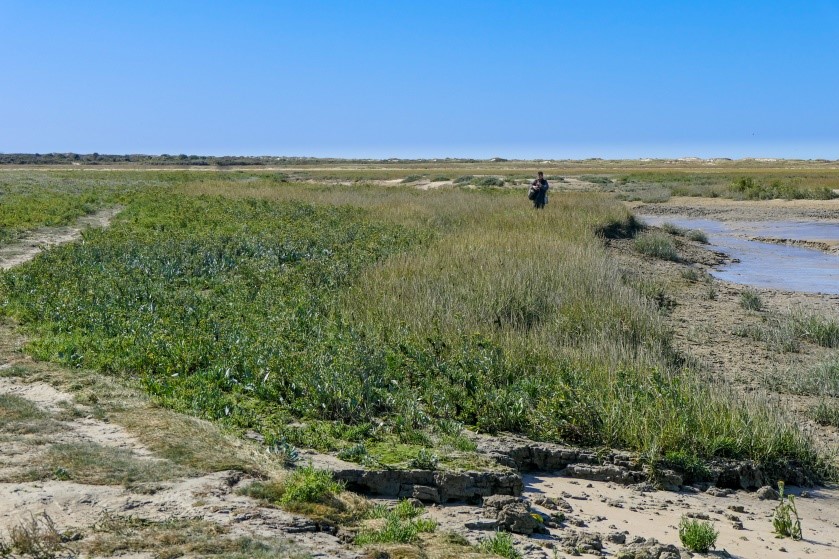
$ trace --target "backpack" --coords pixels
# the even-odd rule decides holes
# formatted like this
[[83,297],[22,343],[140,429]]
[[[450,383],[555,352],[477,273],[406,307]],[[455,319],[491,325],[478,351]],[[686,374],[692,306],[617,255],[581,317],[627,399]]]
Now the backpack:
[[531,186],[528,192],[528,200],[529,200],[533,201],[536,197],[539,191],[539,187],[535,186]]

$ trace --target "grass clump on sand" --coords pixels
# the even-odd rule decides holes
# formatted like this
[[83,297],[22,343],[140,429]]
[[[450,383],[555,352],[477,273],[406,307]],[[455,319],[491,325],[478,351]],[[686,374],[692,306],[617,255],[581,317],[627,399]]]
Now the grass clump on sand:
[[523,555],[516,549],[513,537],[508,532],[496,532],[495,534],[481,541],[478,545],[479,549],[485,552],[490,553],[508,559],[520,559]]
[[808,410],[807,415],[819,424],[839,428],[839,402],[833,399],[827,399],[823,398],[815,405]]
[[8,528],[8,540],[0,533],[0,557],[12,559],[16,557],[31,557],[37,559],[52,559],[62,557],[73,557],[77,555],[65,544],[73,538],[70,533],[63,533],[59,532],[50,516],[46,512],[36,515],[31,515],[27,518]]
[[770,388],[788,391],[795,394],[813,396],[822,396],[834,398],[839,397],[839,361],[835,358],[828,359],[811,367],[802,370],[786,371],[781,370],[767,375],[764,381]]
[[671,238],[667,234],[653,233],[645,233],[637,237],[634,242],[635,249],[642,254],[666,260],[674,261],[678,260],[678,254]]
[[603,246],[603,235],[632,234],[638,225],[622,204],[602,193],[566,193],[538,216],[516,193],[498,189],[441,189],[425,191],[408,187],[358,187],[276,183],[268,176],[241,174],[174,173],[168,188],[131,194],[110,230],[87,232],[83,243],[58,247],[0,277],[0,312],[17,318],[35,337],[27,349],[42,359],[137,378],[157,401],[175,410],[262,434],[269,445],[283,441],[340,450],[362,442],[370,452],[380,442],[407,444],[444,458],[439,445],[465,446],[457,431],[463,426],[483,432],[513,431],[540,440],[631,449],[654,459],[668,452],[690,451],[702,458],[724,456],[774,462],[793,460],[816,468],[819,459],[806,437],[774,408],[709,387],[681,365],[656,305],[627,282]]
[[256,481],[245,488],[242,492],[247,495],[279,506],[288,511],[303,514],[315,518],[322,518],[333,522],[350,523],[355,522],[369,510],[368,502],[352,493],[345,491],[343,484],[335,480],[331,472],[308,465],[296,469],[279,478],[268,481]]
[[128,485],[174,479],[192,474],[194,471],[164,460],[149,460],[135,455],[128,450],[103,446],[92,442],[80,442],[51,445],[46,455],[30,473],[32,479],[53,479],[70,480],[80,483],[95,485]]
[[706,245],[709,241],[706,233],[700,230],[693,229],[689,230],[685,233],[685,237],[690,240],[698,242]]
[[685,548],[692,552],[701,553],[707,553],[710,549],[715,548],[718,533],[710,522],[706,522],[690,519],[683,516],[680,521],[678,529],[680,541]]
[[764,305],[763,301],[758,292],[750,288],[745,288],[740,295],[740,305],[743,309],[748,310],[759,311],[763,309]]
[[330,501],[343,492],[343,485],[335,481],[330,471],[317,469],[310,465],[307,465],[292,471],[288,476],[281,480],[267,483],[255,482],[247,489],[247,494],[253,497],[288,506],[310,503],[322,503]]
[[284,505],[291,505],[303,503],[318,503],[334,497],[343,491],[343,486],[334,480],[330,472],[316,469],[311,466],[305,466],[294,471],[284,483],[282,492],[279,502]]
[[426,519],[416,518],[425,512],[422,507],[417,507],[407,501],[403,500],[393,507],[389,508],[379,505],[371,509],[367,515],[368,522],[360,529],[354,541],[358,545],[365,545],[381,543],[416,543],[420,533],[430,533],[436,531],[437,523],[432,519]]
[[95,524],[92,535],[83,539],[78,547],[90,556],[117,556],[127,554],[153,553],[155,558],[172,559],[183,556],[216,557],[227,559],[266,559],[280,557],[291,559],[303,559],[311,556],[289,543],[272,539],[260,539],[245,536],[236,537],[231,535],[228,528],[215,523],[197,519],[174,519],[163,521],[147,520],[132,516],[105,515]]
[[[830,348],[839,347],[839,322],[827,316],[797,311],[790,313],[767,312],[761,315],[761,323],[742,326],[735,330],[735,334],[758,341],[765,342],[773,349],[782,352],[800,352],[802,342],[807,342],[821,347]],[[741,295],[741,306],[755,310],[763,310],[763,302],[755,291]],[[752,300],[757,297],[757,301]]]
[[660,227],[661,230],[671,235],[684,236],[687,232],[687,230],[669,222],[664,222]]

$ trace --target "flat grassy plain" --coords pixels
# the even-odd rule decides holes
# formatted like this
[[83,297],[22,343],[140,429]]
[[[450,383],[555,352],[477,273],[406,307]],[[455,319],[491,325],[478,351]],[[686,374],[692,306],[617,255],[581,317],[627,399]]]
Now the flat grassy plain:
[[[442,455],[471,450],[464,428],[491,433],[510,431],[541,440],[636,450],[651,464],[675,455],[681,459],[750,458],[769,465],[794,461],[817,475],[826,473],[825,461],[805,434],[777,408],[709,383],[675,350],[648,281],[623,272],[604,250],[607,236],[634,236],[638,226],[626,208],[609,192],[576,192],[554,197],[547,211],[534,213],[520,191],[502,188],[447,187],[426,192],[409,185],[382,186],[354,174],[380,172],[333,169],[316,178],[288,172],[96,171],[17,171],[0,173],[10,200],[45,200],[46,207],[13,201],[20,210],[4,224],[12,233],[65,220],[117,202],[125,208],[108,229],[86,231],[82,242],[54,248],[27,264],[0,275],[0,312],[18,322],[32,337],[28,349],[36,357],[82,369],[94,369],[140,384],[162,405],[244,431],[260,432],[268,445],[290,444],[327,450],[402,448],[414,460],[423,448]],[[391,180],[419,174],[414,170],[385,170]],[[428,174],[462,176],[464,170],[433,168]],[[333,178],[355,184],[325,184]],[[369,461],[386,460],[372,451]]]

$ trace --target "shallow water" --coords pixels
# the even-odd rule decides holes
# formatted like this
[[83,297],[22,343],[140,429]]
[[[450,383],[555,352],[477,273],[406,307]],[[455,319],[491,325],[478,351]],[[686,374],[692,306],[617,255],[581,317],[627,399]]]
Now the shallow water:
[[784,221],[780,222],[723,222],[714,220],[685,218],[673,216],[637,216],[648,224],[658,226],[664,223],[672,223],[685,229],[699,229],[707,234],[710,247],[726,254],[739,261],[716,268],[711,272],[713,276],[723,280],[760,287],[815,293],[839,294],[839,255],[809,248],[754,241],[747,238],[759,236],[786,239],[819,241],[839,240],[839,224],[829,223]]

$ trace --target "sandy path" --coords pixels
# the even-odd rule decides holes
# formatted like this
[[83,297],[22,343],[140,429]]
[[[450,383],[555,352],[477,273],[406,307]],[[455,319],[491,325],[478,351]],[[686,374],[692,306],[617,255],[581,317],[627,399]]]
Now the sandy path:
[[41,252],[49,247],[72,242],[80,238],[83,230],[89,228],[100,228],[107,227],[112,219],[121,211],[122,207],[110,207],[81,218],[72,226],[54,227],[43,228],[30,232],[16,242],[5,246],[0,246],[0,269],[6,270],[31,260]]

